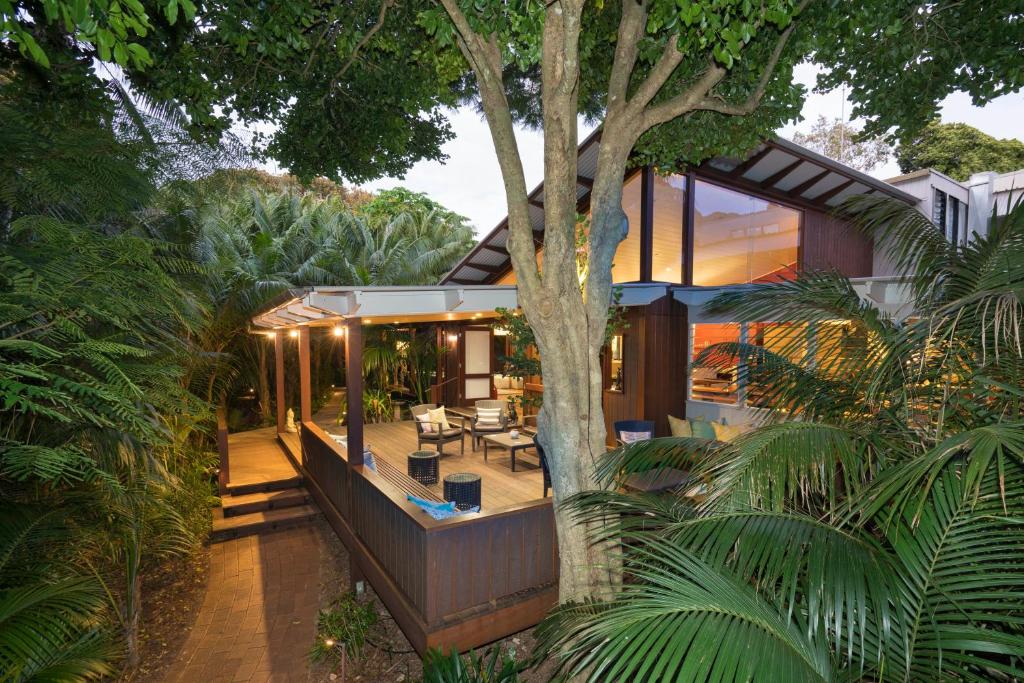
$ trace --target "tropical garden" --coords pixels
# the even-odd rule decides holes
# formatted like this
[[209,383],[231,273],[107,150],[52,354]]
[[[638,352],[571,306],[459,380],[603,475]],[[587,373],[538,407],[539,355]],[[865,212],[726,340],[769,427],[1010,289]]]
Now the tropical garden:
[[[266,379],[266,339],[249,332],[251,313],[289,288],[317,284],[406,284],[435,282],[473,243],[466,220],[420,195],[399,189],[371,196],[322,180],[308,185],[256,172],[244,147],[231,137],[215,144],[194,141],[184,130],[181,112],[132,94],[116,79],[94,93],[94,111],[71,109],[28,69],[12,69],[0,77],[0,270],[0,403],[4,420],[0,462],[0,681],[69,680],[111,676],[139,665],[145,577],[169,559],[194,553],[207,534],[216,491],[215,413],[229,415],[234,428],[257,426],[274,414]],[[326,340],[314,348],[320,356],[332,353]]]
[[[0,680],[70,680],[110,676],[137,665],[146,576],[159,562],[194,551],[207,531],[216,463],[210,438],[219,419],[239,428],[264,424],[272,413],[266,338],[248,333],[251,314],[289,288],[314,284],[431,284],[472,245],[465,220],[422,196],[398,190],[372,197],[337,184],[402,173],[418,160],[444,160],[442,145],[454,136],[445,107],[475,105],[488,121],[508,204],[511,255],[529,338],[544,358],[546,404],[541,413],[557,506],[561,605],[541,629],[541,655],[557,661],[564,676],[593,680],[1019,680],[1024,674],[1022,535],[1024,219],[1020,207],[963,246],[951,246],[926,220],[902,207],[871,202],[845,207],[867,233],[891,237],[891,255],[911,284],[913,315],[894,316],[869,306],[844,279],[827,271],[721,298],[713,305],[738,320],[778,319],[793,335],[785,354],[747,345],[709,349],[699,362],[736,365],[776,408],[759,428],[730,444],[663,438],[605,455],[603,415],[591,408],[612,300],[611,261],[623,234],[622,177],[628,164],[651,163],[665,169],[747,150],[797,116],[806,93],[792,74],[805,61],[820,67],[819,90],[847,87],[864,134],[901,142],[903,162],[958,156],[965,132],[928,128],[946,94],[966,91],[977,105],[1024,88],[1019,0],[697,1],[503,3],[492,0],[195,3],[190,0],[0,0],[0,444]],[[434,354],[428,342],[382,327],[367,334],[370,419],[386,419],[394,391],[422,398]],[[516,123],[544,130],[545,252],[539,267]],[[588,241],[578,244],[576,153],[580,119],[602,123],[602,155],[592,182]],[[695,473],[689,499],[625,495],[615,485],[625,474],[671,466]],[[434,680],[516,677],[504,658],[437,658]],[[274,179],[250,169],[269,157],[299,176]],[[808,349],[808,328],[821,346],[844,349],[828,364]],[[334,354],[330,338],[315,342],[314,364]],[[948,172],[963,177],[985,162],[972,159]],[[321,399],[334,377],[316,372]],[[237,137],[238,123],[263,131]]]

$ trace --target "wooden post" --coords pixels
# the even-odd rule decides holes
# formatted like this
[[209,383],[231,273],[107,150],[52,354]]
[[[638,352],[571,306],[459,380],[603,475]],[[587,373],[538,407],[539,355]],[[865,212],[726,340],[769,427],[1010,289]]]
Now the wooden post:
[[298,328],[299,335],[298,340],[298,357],[300,369],[300,419],[303,423],[312,421],[311,406],[310,348],[310,331],[308,326],[303,326]]
[[285,391],[284,333],[283,329],[274,333],[275,369],[275,380],[276,412],[277,432],[280,434],[286,432],[286,413],[287,409]]
[[347,336],[345,346],[345,358],[347,405],[347,449],[349,466],[361,466],[363,462],[363,448],[364,444],[362,395],[363,391],[362,366],[363,342],[361,318],[356,317],[346,320]]
[[223,496],[226,492],[230,477],[227,412],[226,407],[219,404],[216,410],[217,430],[217,442],[219,459],[218,480],[218,491]]

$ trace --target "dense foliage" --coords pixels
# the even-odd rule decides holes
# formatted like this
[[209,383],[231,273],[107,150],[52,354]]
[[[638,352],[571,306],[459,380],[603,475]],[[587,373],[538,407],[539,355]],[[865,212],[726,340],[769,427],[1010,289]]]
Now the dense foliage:
[[[1019,616],[1024,579],[1024,371],[1021,333],[1024,316],[1024,202],[966,245],[952,245],[924,216],[897,201],[861,198],[851,207],[867,232],[891,236],[890,256],[909,279],[915,316],[901,320],[882,311],[841,276],[823,272],[720,297],[710,305],[731,320],[773,320],[785,343],[771,351],[753,344],[723,344],[706,349],[697,362],[724,370],[740,363],[740,377],[773,407],[762,426],[728,443],[666,437],[612,452],[602,465],[604,481],[612,485],[628,474],[671,466],[694,472],[692,497],[633,495],[609,489],[581,494],[570,503],[580,520],[617,516],[601,533],[622,545],[626,581],[609,600],[560,608],[545,627],[548,651],[562,658],[564,670],[591,680],[1011,680],[1024,676],[1024,639]],[[817,331],[811,347],[806,326]]]
[[[0,87],[0,169],[0,405],[4,425],[0,451],[0,680],[75,680],[115,673],[118,666],[138,664],[145,575],[166,558],[192,553],[208,532],[214,489],[213,416],[255,380],[266,381],[266,339],[248,334],[249,316],[288,287],[316,284],[431,284],[468,250],[473,238],[465,219],[412,193],[396,190],[361,214],[370,198],[321,179],[310,185],[223,166],[246,161],[230,138],[218,146],[193,141],[179,112],[131,95],[115,81],[75,108],[64,98],[69,95],[28,68],[5,71]],[[329,360],[338,350],[325,342],[317,352]],[[271,408],[268,390],[263,402],[267,417]]]
[[931,168],[959,181],[966,181],[974,173],[990,171],[1004,173],[1024,168],[1024,143],[1017,139],[997,139],[967,124],[933,121],[916,135],[900,144],[896,149],[896,157],[902,173]]
[[166,556],[190,552],[209,526],[211,456],[201,427],[211,417],[207,405],[190,393],[183,380],[191,333],[203,325],[207,312],[201,299],[185,284],[198,270],[176,247],[148,237],[146,205],[156,194],[156,181],[174,172],[173,160],[147,141],[161,131],[158,118],[114,97],[107,111],[68,117],[59,102],[27,96],[38,91],[17,75],[4,82],[0,108],[0,134],[16,153],[3,156],[0,184],[0,401],[4,427],[0,443],[0,503],[5,515],[0,542],[0,667],[6,680],[69,680],[111,672],[111,663],[124,656],[129,666],[137,663],[143,574]]

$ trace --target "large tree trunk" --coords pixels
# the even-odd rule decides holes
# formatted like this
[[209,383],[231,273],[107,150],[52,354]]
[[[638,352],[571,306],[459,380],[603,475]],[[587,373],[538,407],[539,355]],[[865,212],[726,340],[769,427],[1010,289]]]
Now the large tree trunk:
[[578,525],[559,507],[568,497],[595,486],[596,466],[605,449],[600,355],[612,293],[611,266],[616,248],[625,234],[626,218],[621,206],[623,176],[634,144],[646,130],[697,109],[742,116],[757,107],[794,25],[784,29],[755,89],[743,103],[729,103],[712,93],[727,71],[712,59],[697,79],[668,98],[656,97],[685,57],[671,36],[641,83],[633,83],[633,74],[648,17],[645,1],[623,0],[614,57],[609,76],[606,109],[597,169],[590,197],[591,214],[586,273],[581,283],[576,256],[577,115],[578,111],[579,51],[582,0],[553,0],[545,5],[542,62],[542,90],[545,168],[543,205],[545,214],[543,274],[538,267],[524,174],[503,82],[503,50],[498,34],[477,32],[456,0],[440,0],[454,25],[458,44],[474,73],[501,171],[508,205],[508,248],[517,280],[519,302],[535,334],[542,361],[544,404],[539,421],[552,478],[561,564],[560,600],[567,601],[602,596],[617,580],[617,553],[611,548],[591,545],[586,530]]

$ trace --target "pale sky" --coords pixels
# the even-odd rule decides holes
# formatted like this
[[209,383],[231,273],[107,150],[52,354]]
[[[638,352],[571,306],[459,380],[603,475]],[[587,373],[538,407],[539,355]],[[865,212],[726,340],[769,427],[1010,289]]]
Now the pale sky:
[[[386,177],[362,186],[372,191],[401,186],[424,193],[449,208],[468,217],[480,236],[491,230],[507,213],[501,175],[486,123],[474,110],[464,108],[452,112],[450,117],[456,137],[442,148],[449,158],[444,162],[421,162],[413,166],[403,179]],[[997,138],[1024,137],[1024,92],[1001,97],[982,108],[974,107],[967,95],[957,93],[943,101],[941,112],[942,121],[967,123]],[[823,95],[809,94],[802,111],[803,121],[785,126],[778,132],[788,138],[797,130],[806,131],[819,115],[837,119],[844,114],[843,95],[839,90]],[[517,135],[529,190],[541,181],[543,174],[543,144],[540,132],[520,129]],[[797,68],[797,79],[811,89],[816,71],[811,64]],[[886,164],[877,168],[870,174],[883,179],[900,174],[894,159]],[[593,129],[581,126],[579,138],[583,139]],[[847,103],[844,113],[849,116],[850,107]]]

